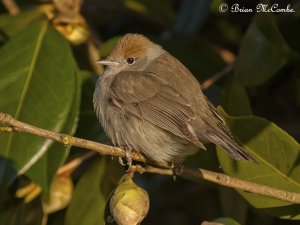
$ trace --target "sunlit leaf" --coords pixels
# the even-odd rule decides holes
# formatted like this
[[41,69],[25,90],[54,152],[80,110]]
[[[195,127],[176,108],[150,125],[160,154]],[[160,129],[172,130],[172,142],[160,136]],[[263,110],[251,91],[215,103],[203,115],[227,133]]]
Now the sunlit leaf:
[[[227,124],[235,137],[241,143],[245,150],[254,156],[260,162],[257,164],[246,161],[235,161],[231,159],[218,147],[218,157],[223,170],[228,174],[246,180],[267,185],[276,188],[288,191],[296,192],[300,193],[299,159],[300,145],[288,134],[273,123],[264,119],[255,116],[229,117],[220,108],[220,112],[226,120]],[[278,217],[288,219],[300,219],[300,205],[295,205],[291,203],[239,191],[246,200],[256,208],[262,209],[271,214]]]
[[218,218],[212,221],[223,224],[224,225],[240,225],[238,222],[231,218],[227,218],[223,217],[222,218]]
[[37,9],[32,10],[24,12],[20,12],[19,14],[15,15],[4,14],[0,15],[0,30],[5,33],[8,37],[12,37],[35,21],[39,20],[39,19],[43,18],[43,14],[41,10]]
[[[29,27],[8,42],[0,51],[0,56],[3,60],[0,63],[1,74],[0,79],[0,104],[1,112],[8,113],[17,119],[39,127],[58,132],[64,131],[68,133],[74,130],[74,125],[78,107],[77,100],[77,85],[76,66],[69,46],[67,43],[57,31],[48,28],[48,24],[44,22],[40,22]],[[64,145],[56,152],[47,150],[53,145],[52,141],[26,134],[11,133],[7,134],[0,133],[0,139],[1,145],[0,154],[5,157],[11,159],[15,164],[19,174],[26,173],[37,183],[44,189],[49,185],[56,170],[64,157],[66,148]],[[44,157],[35,167],[28,171],[42,156]],[[47,168],[49,163],[51,163],[51,168],[50,173]]]
[[[44,184],[42,187],[43,191],[42,194],[45,201],[48,197],[49,191],[50,186],[58,168],[63,164],[69,153],[71,146],[65,145],[55,142],[48,148],[48,154],[43,155],[36,164],[33,165],[29,172],[32,172],[31,178],[35,180],[44,180]],[[81,97],[81,83],[76,80],[77,84],[75,90],[74,98],[71,106],[71,110],[68,115],[64,125],[60,132],[65,134],[72,135],[75,133],[78,124],[79,110],[80,103]],[[41,175],[39,168],[46,168],[47,172],[47,177],[38,177]],[[80,71],[76,73],[78,78]]]

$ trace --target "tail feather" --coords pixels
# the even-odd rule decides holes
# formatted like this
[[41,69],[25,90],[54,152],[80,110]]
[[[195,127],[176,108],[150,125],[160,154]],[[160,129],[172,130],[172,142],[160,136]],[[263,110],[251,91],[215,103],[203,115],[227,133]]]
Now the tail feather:
[[250,154],[244,151],[242,147],[238,144],[236,142],[230,132],[228,131],[219,130],[218,132],[211,133],[208,138],[209,140],[217,145],[218,145],[224,149],[226,153],[228,153],[233,159],[238,160],[243,159],[257,163],[258,163],[257,159]]
[[211,142],[218,145],[224,149],[226,153],[228,153],[233,159],[238,160],[243,159],[257,163],[258,163],[257,159],[256,159],[251,155],[243,150],[241,146],[236,142],[231,133],[226,127],[226,125],[225,121],[218,113],[216,109],[212,103],[207,99],[206,100],[209,108],[215,121],[217,126],[212,126],[211,124],[207,124],[209,128],[208,127],[209,132],[205,134],[205,138],[209,140]]

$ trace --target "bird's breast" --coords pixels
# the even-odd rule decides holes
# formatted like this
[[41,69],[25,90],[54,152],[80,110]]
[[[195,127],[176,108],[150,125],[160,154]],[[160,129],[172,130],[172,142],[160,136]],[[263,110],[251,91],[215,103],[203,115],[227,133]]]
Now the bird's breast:
[[95,90],[93,99],[94,107],[97,116],[107,136],[112,140],[113,144],[119,146],[124,145],[124,135],[122,130],[124,126],[125,121],[124,117],[124,113],[122,113],[122,109],[120,107],[116,106],[112,99],[111,93],[111,89],[110,87],[112,82],[111,77],[106,76],[102,76],[102,77],[98,79]]

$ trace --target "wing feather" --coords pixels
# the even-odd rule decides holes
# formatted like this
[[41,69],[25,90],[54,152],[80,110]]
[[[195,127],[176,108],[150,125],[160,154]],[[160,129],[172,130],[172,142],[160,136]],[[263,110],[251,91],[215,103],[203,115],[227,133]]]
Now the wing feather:
[[185,139],[200,147],[205,149],[204,145],[200,142],[191,129],[192,129],[188,122],[195,119],[195,115],[189,102],[163,80],[151,73],[139,72],[129,72],[125,71],[118,74],[111,86],[111,93],[112,103],[117,103],[116,105],[123,108],[128,113],[130,113],[159,127],[168,131],[177,136]]

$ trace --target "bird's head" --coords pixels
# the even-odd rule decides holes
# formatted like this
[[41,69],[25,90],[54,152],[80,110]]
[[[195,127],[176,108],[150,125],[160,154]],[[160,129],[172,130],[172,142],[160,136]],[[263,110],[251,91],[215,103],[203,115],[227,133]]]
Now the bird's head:
[[142,35],[138,34],[126,34],[118,40],[111,54],[106,58],[102,60],[96,62],[106,66],[108,69],[115,72],[125,71],[142,71],[153,59],[157,57],[165,51],[158,45],[153,43],[149,39]]

